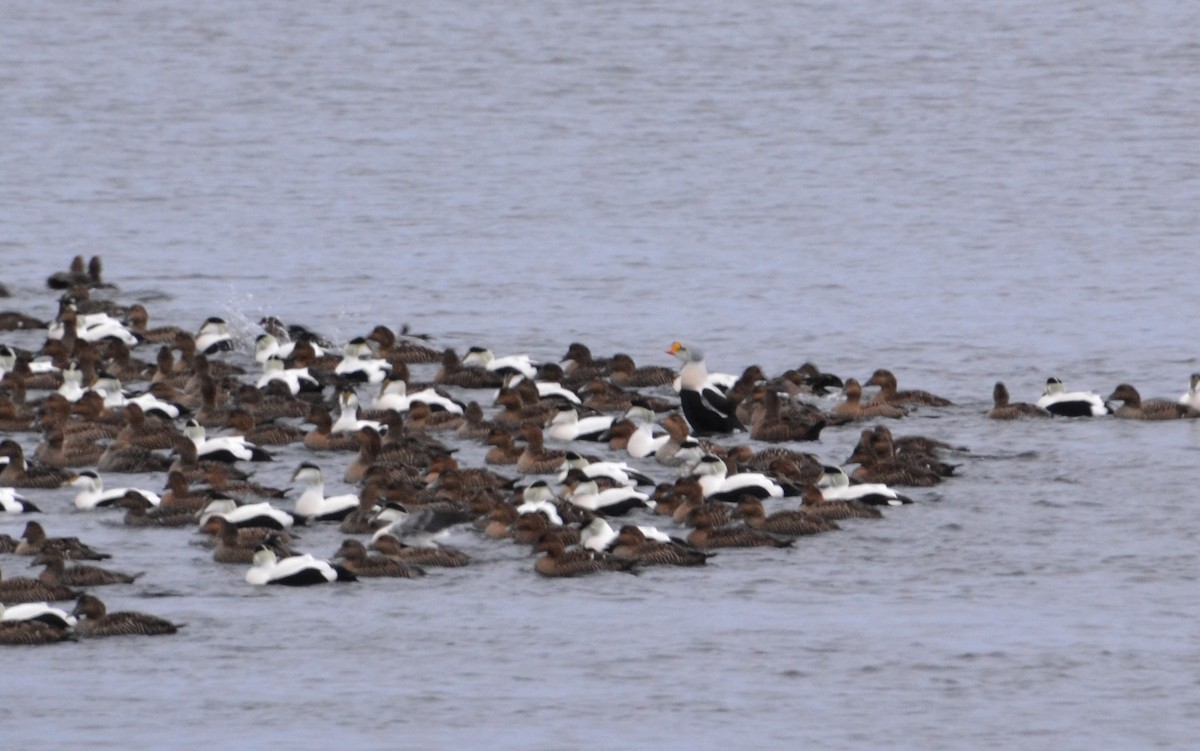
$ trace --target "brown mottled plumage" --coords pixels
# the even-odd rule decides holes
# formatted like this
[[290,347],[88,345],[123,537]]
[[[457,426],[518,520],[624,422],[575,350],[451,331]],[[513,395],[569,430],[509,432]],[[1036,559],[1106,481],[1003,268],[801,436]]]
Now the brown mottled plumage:
[[898,391],[896,376],[887,369],[877,369],[864,386],[879,386],[881,390],[872,401],[876,403],[903,404],[914,404],[934,406],[952,406],[952,402],[946,399],[921,390],[912,390]]
[[382,577],[417,578],[425,575],[424,570],[413,564],[399,561],[383,555],[372,555],[361,541],[347,538],[340,546],[334,557],[341,559],[342,565],[358,577]]
[[1137,390],[1129,383],[1121,383],[1106,400],[1124,403],[1114,411],[1114,415],[1119,418],[1145,420],[1162,420],[1200,417],[1200,412],[1185,404],[1161,398],[1142,400]]
[[75,632],[82,637],[99,637],[129,635],[159,635],[175,633],[180,626],[158,617],[138,612],[127,611],[108,613],[105,604],[94,596],[86,594],[80,597],[72,614],[79,618]]
[[1001,382],[996,382],[993,391],[994,406],[987,414],[988,418],[998,420],[1012,420],[1027,417],[1034,417],[1047,418],[1051,417],[1051,413],[1044,409],[1033,404],[1025,403],[1010,403],[1009,393],[1005,385]]
[[44,553],[35,558],[31,565],[45,565],[44,569],[38,577],[42,582],[51,585],[70,587],[89,587],[133,583],[145,573],[127,574],[85,564],[77,564],[67,567],[63,558],[55,553]]

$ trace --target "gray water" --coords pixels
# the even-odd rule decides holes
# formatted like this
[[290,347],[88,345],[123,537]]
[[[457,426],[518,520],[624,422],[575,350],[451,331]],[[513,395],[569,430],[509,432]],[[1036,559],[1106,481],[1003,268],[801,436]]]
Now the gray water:
[[[1129,380],[1146,396],[1178,397],[1193,370],[1200,115],[1200,9],[1189,3],[887,3],[563,3],[523,0],[506,3],[321,4],[6,3],[0,38],[0,278],[15,295],[5,306],[53,316],[54,298],[42,281],[76,254],[101,254],[123,300],[145,299],[155,323],[193,326],[222,314],[248,335],[267,312],[344,340],[380,323],[430,333],[438,345],[558,359],[572,340],[660,365],[674,338],[702,345],[711,368],[734,373],[755,362],[771,373],[810,360],[846,378],[889,366],[902,384],[948,395],[958,407],[920,413],[892,426],[970,447],[956,478],[874,525],[857,524],[782,552],[725,551],[703,570],[541,581],[525,551],[459,535],[477,564],[408,581],[306,591],[251,591],[238,568],[217,567],[187,533],[125,530],[113,515],[71,513],[69,490],[28,494],[48,509],[47,526],[120,551],[113,564],[150,573],[127,592],[103,593],[113,607],[150,611],[189,624],[178,637],[4,651],[0,729],[6,747],[84,742],[96,747],[466,747],[1093,748],[1190,746],[1200,701],[1196,606],[1195,425],[1081,421],[993,424],[983,418],[995,380],[1032,402],[1049,374],[1102,394]],[[855,426],[827,430],[810,451],[843,462],[858,434]],[[334,529],[308,533],[304,548],[328,556],[340,541]],[[299,451],[260,471],[260,479],[285,485]],[[161,477],[109,478],[149,487]]]

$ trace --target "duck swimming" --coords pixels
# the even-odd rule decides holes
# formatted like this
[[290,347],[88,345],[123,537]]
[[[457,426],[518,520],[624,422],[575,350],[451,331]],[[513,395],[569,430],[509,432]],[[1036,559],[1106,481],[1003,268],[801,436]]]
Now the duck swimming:
[[1010,403],[1008,390],[1003,383],[998,381],[994,386],[993,395],[994,406],[987,414],[988,419],[1003,420],[1012,420],[1024,417],[1050,417],[1051,413],[1043,407],[1026,403]]
[[1200,418],[1200,412],[1188,405],[1180,402],[1161,398],[1142,400],[1136,388],[1127,383],[1122,383],[1115,388],[1106,401],[1123,403],[1113,412],[1116,417],[1125,419],[1158,420],[1189,418]]
[[327,561],[316,559],[310,554],[297,555],[279,559],[272,548],[262,545],[254,554],[252,567],[245,574],[245,581],[252,585],[307,586],[330,583],[336,581],[353,581],[357,578],[349,571],[339,571]]
[[360,506],[359,495],[347,494],[329,497],[324,496],[324,480],[320,469],[314,464],[304,461],[293,474],[292,481],[304,483],[305,489],[295,502],[294,516],[311,521],[340,521]]
[[99,474],[92,470],[85,470],[70,478],[65,485],[78,488],[78,492],[74,499],[74,504],[77,509],[85,511],[118,506],[127,493],[131,491],[136,492],[141,495],[154,506],[160,505],[161,499],[159,495],[151,491],[133,488],[122,487],[106,490]]
[[1102,398],[1096,393],[1083,391],[1067,392],[1062,381],[1056,377],[1050,377],[1047,381],[1043,396],[1036,401],[1037,406],[1045,409],[1053,415],[1071,417],[1082,417],[1099,416],[1111,414],[1111,410],[1107,406]]
[[82,637],[99,637],[133,635],[159,635],[174,634],[181,626],[159,617],[138,612],[125,611],[108,613],[105,604],[94,596],[85,594],[79,598],[72,614],[78,618],[76,632]]
[[676,340],[666,352],[680,359],[683,363],[680,372],[680,395],[682,411],[693,433],[700,435],[737,432],[746,429],[736,415],[736,407],[723,392],[709,384],[709,375],[702,352],[697,347],[689,347]]
[[880,386],[880,391],[872,401],[876,403],[899,404],[912,404],[934,406],[952,406],[953,403],[949,400],[922,390],[898,390],[896,377],[892,372],[886,369],[877,369],[863,386]]

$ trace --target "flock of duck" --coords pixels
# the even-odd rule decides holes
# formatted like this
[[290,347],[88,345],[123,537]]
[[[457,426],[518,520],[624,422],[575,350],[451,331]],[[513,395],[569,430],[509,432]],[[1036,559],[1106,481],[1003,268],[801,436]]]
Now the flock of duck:
[[[252,347],[218,317],[193,330],[152,326],[144,304],[122,304],[118,290],[103,280],[101,260],[76,258],[68,271],[51,274],[46,283],[59,297],[56,319],[46,322],[16,311],[0,312],[0,332],[47,332],[38,348],[0,347],[0,514],[39,514],[22,489],[66,488],[79,512],[120,513],[126,526],[193,528],[210,542],[214,564],[242,566],[247,585],[311,586],[381,577],[420,578],[430,568],[472,566],[473,557],[445,542],[452,529],[537,552],[532,570],[548,578],[666,566],[704,566],[718,548],[792,546],[800,536],[829,533],[850,520],[882,518],[881,508],[913,502],[896,488],[932,486],[955,474],[946,458],[961,450],[929,437],[894,435],[884,421],[952,404],[926,391],[900,390],[894,373],[880,368],[864,383],[822,372],[810,363],[770,378],[755,365],[734,376],[710,372],[700,348],[675,341],[667,350],[679,367],[639,366],[625,353],[598,358],[583,343],[570,344],[559,363],[536,363],[522,355],[498,357],[482,346],[459,353],[433,348],[426,337],[381,326],[338,347],[306,328],[266,317]],[[79,561],[111,558],[73,536],[51,536],[40,521],[28,521],[20,537],[0,536],[0,644],[43,644],[85,637],[174,634],[180,625],[139,611],[110,612],[94,589],[127,585],[143,577]],[[1012,403],[1002,382],[995,385],[991,419],[1049,418],[1053,416],[1171,419],[1200,417],[1200,375],[1179,400],[1143,400],[1130,384],[1120,384],[1106,400],[1091,392],[1070,392],[1054,377],[1036,404]],[[790,445],[818,440],[823,429],[870,420],[845,468]],[[299,492],[257,483],[250,469],[290,449],[306,456],[290,475]],[[336,526],[345,539],[329,560],[297,550],[297,524]],[[161,478],[160,488],[113,487],[103,479],[122,472]],[[2,576],[20,559],[44,568],[36,578]],[[329,470],[356,491],[335,496],[324,492]],[[468,444],[483,454],[481,465],[464,466],[457,457]],[[437,372],[424,384],[412,375],[421,365]]]

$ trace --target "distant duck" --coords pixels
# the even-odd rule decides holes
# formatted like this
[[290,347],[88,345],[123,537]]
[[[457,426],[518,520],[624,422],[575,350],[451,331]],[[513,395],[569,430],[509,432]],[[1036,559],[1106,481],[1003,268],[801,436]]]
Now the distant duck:
[[138,612],[127,611],[108,613],[105,604],[94,596],[85,594],[79,598],[72,614],[78,618],[76,633],[83,637],[99,637],[133,635],[162,635],[176,633],[181,626],[159,617]]
[[67,537],[50,537],[39,522],[29,521],[25,525],[20,542],[14,552],[18,556],[35,556],[45,553],[55,552],[67,559],[76,560],[102,560],[112,558],[110,554],[100,552],[73,536]]
[[635,469],[624,462],[602,461],[593,461],[573,451],[568,451],[563,464],[560,468],[557,480],[563,483],[570,469],[579,469],[588,477],[594,479],[606,478],[622,486],[648,485],[652,486],[656,484],[654,479]]
[[442,353],[441,367],[435,377],[437,383],[446,386],[454,386],[471,389],[488,388],[498,388],[503,385],[504,377],[501,373],[489,370],[481,366],[467,365],[457,354],[454,349],[447,349]]
[[530,380],[535,380],[537,376],[537,369],[529,356],[524,354],[496,357],[489,348],[475,346],[470,348],[462,360],[462,365],[482,367],[487,370],[504,375],[511,373],[518,373]]
[[416,565],[403,562],[381,554],[372,554],[362,542],[354,539],[345,539],[333,557],[341,560],[344,567],[358,577],[366,578],[381,577],[404,578],[417,578],[425,575],[425,571]]
[[441,355],[439,351],[416,340],[428,340],[430,336],[411,334],[407,325],[402,326],[399,338],[388,326],[376,325],[366,339],[378,344],[378,355],[392,363],[418,364],[439,362]]
[[561,361],[564,373],[582,380],[587,380],[608,375],[612,364],[612,358],[598,358],[594,357],[589,347],[581,342],[572,342],[569,346]]
[[139,343],[138,337],[119,320],[101,312],[89,314],[78,313],[73,304],[66,307],[55,321],[50,322],[47,329],[47,339],[70,341],[72,338],[91,343],[100,342],[107,338],[115,338],[132,347]]
[[552,538],[546,538],[536,546],[535,552],[545,554],[535,562],[534,571],[540,575],[549,578],[572,577],[592,574],[604,571],[618,571],[631,572],[636,564],[635,560],[620,559],[610,556],[596,554],[591,550],[577,549],[568,551],[562,541]]
[[1008,390],[1003,383],[998,381],[995,385],[993,391],[994,406],[987,414],[988,418],[998,420],[1012,420],[1027,417],[1052,417],[1051,413],[1043,407],[1022,402],[1010,403]]
[[781,537],[740,525],[717,526],[712,518],[706,515],[690,514],[689,518],[694,528],[687,538],[687,543],[693,547],[702,549],[732,547],[790,547],[794,545],[796,537]]
[[270,453],[251,443],[241,436],[220,436],[211,439],[207,437],[205,428],[194,419],[189,419],[184,430],[185,435],[191,440],[196,449],[197,459],[201,461],[215,461],[229,463],[240,461],[252,461],[256,462],[269,461],[273,459]]
[[204,321],[194,338],[195,352],[204,355],[210,355],[224,351],[231,351],[235,345],[233,333],[227,322],[219,317],[210,317]]
[[327,561],[316,559],[310,554],[297,555],[279,559],[273,549],[263,545],[254,553],[252,566],[245,574],[245,581],[252,585],[308,586],[339,581],[353,581],[357,578],[353,573],[346,570],[340,571]]
[[862,386],[855,378],[847,378],[843,387],[844,401],[838,404],[831,410],[831,414],[838,418],[853,420],[883,418],[900,418],[905,416],[908,410],[900,404],[884,402],[870,402],[865,404],[861,402]]
[[569,404],[562,404],[549,422],[546,431],[547,437],[560,441],[573,441],[577,440],[600,441],[603,435],[611,426],[615,419],[610,415],[597,415],[581,417],[575,407]]
[[663,366],[646,366],[638,367],[630,355],[622,353],[618,353],[613,355],[609,380],[614,384],[625,388],[664,387],[671,386],[677,374],[670,368]]
[[682,411],[693,433],[698,435],[737,432],[745,429],[736,416],[736,406],[717,388],[711,385],[703,354],[698,348],[686,346],[676,340],[666,352],[675,356],[684,362],[680,372],[680,395]]
[[130,329],[143,341],[159,344],[169,344],[174,342],[176,336],[181,330],[174,326],[149,328],[149,314],[146,308],[140,303],[135,303],[129,307],[127,314]]
[[258,527],[239,528],[221,517],[213,515],[201,528],[201,532],[211,535],[217,543],[212,555],[214,562],[230,564],[251,564],[255,553],[259,547],[265,545],[275,550],[278,557],[287,557],[295,554],[288,546],[291,541],[290,536],[286,533],[271,529]]
[[84,375],[76,360],[71,360],[66,368],[60,372],[62,382],[55,391],[72,403],[79,401],[86,390],[83,385]]
[[801,494],[801,510],[807,513],[819,516],[827,520],[832,521],[855,518],[880,519],[883,515],[879,508],[854,498],[838,499],[828,497],[829,488],[822,489],[813,484],[803,487]]
[[146,528],[151,527],[165,528],[170,527],[186,527],[195,523],[195,515],[193,511],[185,509],[164,508],[160,506],[154,506],[143,496],[136,491],[131,490],[121,499],[120,506],[127,509],[122,521],[125,526]]
[[126,493],[132,491],[141,495],[154,506],[158,506],[161,502],[160,496],[152,491],[123,487],[115,488],[106,490],[100,475],[92,470],[85,470],[70,478],[65,485],[80,489],[74,499],[74,504],[77,509],[85,511],[103,508],[119,506]]
[[252,413],[238,406],[229,412],[228,423],[233,435],[242,437],[250,444],[258,446],[285,446],[294,443],[300,443],[304,440],[306,433],[303,429],[281,423],[273,423],[260,425]]
[[426,403],[433,411],[444,411],[459,415],[464,413],[464,406],[453,399],[430,388],[419,390],[409,395],[406,383],[403,379],[392,377],[383,381],[378,395],[371,406],[375,410],[393,410],[406,413],[414,402]]
[[898,390],[896,377],[892,372],[886,369],[877,369],[863,386],[880,386],[880,392],[874,397],[873,402],[892,404],[912,404],[934,406],[952,406],[952,402],[942,397],[920,390]]
[[670,440],[670,436],[666,432],[656,436],[654,428],[658,426],[655,421],[655,414],[647,408],[635,405],[625,412],[625,418],[633,423],[634,429],[627,439],[625,449],[633,458],[645,458],[655,453]]
[[744,498],[738,505],[733,517],[743,519],[748,527],[765,532],[790,536],[804,536],[839,529],[834,522],[802,510],[783,510],[767,515],[761,500],[753,498]]
[[519,437],[527,443],[516,463],[516,469],[523,474],[555,474],[566,457],[565,451],[548,450],[544,446],[544,438],[542,428],[535,424],[525,423],[519,430]]
[[728,469],[723,460],[710,454],[705,454],[694,469],[706,500],[716,500],[736,503],[744,496],[751,496],[759,499],[770,498],[782,498],[785,494],[783,486],[761,473],[743,472],[728,476]]
[[[619,537],[619,532],[613,529],[605,518],[598,516],[580,528],[580,546],[598,552],[611,552]],[[661,542],[672,542],[672,537],[653,526],[627,525],[639,531],[643,541],[650,540]]]
[[558,526],[565,523],[559,512],[556,502],[557,498],[548,484],[543,480],[538,480],[528,486],[522,491],[521,502],[516,508],[516,513],[522,515],[534,513],[542,515],[553,525]]
[[425,547],[406,544],[398,538],[388,533],[374,538],[371,544],[371,549],[386,557],[409,566],[460,567],[470,563],[470,556],[456,549],[448,547]]
[[278,530],[288,530],[296,523],[292,515],[265,502],[238,505],[235,500],[227,497],[216,497],[205,506],[199,518],[199,523],[202,528],[212,516],[220,516],[239,528],[254,527],[263,527]]
[[822,429],[827,425],[828,419],[817,407],[800,402],[789,401],[786,410],[774,387],[760,386],[753,390],[751,400],[754,406],[750,420],[750,436],[752,440],[771,442],[810,441],[818,440]]
[[1160,398],[1144,400],[1133,386],[1127,383],[1121,383],[1105,401],[1123,403],[1113,412],[1117,418],[1148,420],[1159,420],[1189,418],[1200,418],[1200,412],[1188,405],[1175,401]]
[[42,565],[46,567],[39,576],[40,581],[53,586],[78,587],[90,587],[132,583],[141,577],[144,573],[129,574],[110,570],[97,566],[82,564],[74,564],[68,567],[61,555],[54,551],[36,556],[30,566]]
[[86,261],[82,255],[75,255],[67,271],[54,272],[45,280],[48,288],[58,290],[65,290],[77,284],[87,285],[91,280],[87,272]]
[[319,392],[323,390],[323,386],[319,380],[311,375],[307,367],[288,368],[283,360],[275,355],[266,359],[263,363],[263,372],[255,384],[256,388],[263,389],[273,382],[279,382],[284,384],[292,395],[297,395],[303,392]]
[[1047,381],[1043,396],[1037,400],[1036,405],[1048,411],[1053,415],[1070,417],[1091,416],[1099,416],[1112,413],[1103,400],[1097,393],[1083,391],[1067,392],[1062,381],[1056,377],[1051,377]]
[[[262,333],[255,338],[255,361],[265,366],[268,360],[274,358],[284,361],[293,351],[296,343],[289,341],[282,341],[272,333]],[[319,357],[321,352],[315,347],[313,353]]]
[[1179,402],[1187,405],[1193,409],[1200,410],[1200,373],[1194,373],[1190,376],[1189,389],[1180,397]]
[[694,566],[703,565],[714,555],[670,539],[651,538],[647,533],[645,527],[624,524],[620,529],[611,547],[611,554],[616,558],[636,561],[638,566]]
[[43,488],[57,488],[71,476],[70,472],[61,468],[30,464],[26,462],[23,448],[19,443],[11,439],[4,439],[0,444],[0,458],[7,457],[8,461],[0,471],[0,485],[20,489]]
[[781,390],[791,395],[811,394],[818,396],[824,396],[836,389],[843,389],[848,381],[844,382],[841,378],[834,374],[822,372],[814,363],[806,362],[797,368],[787,370],[771,383],[777,384]]
[[863,430],[859,442],[846,463],[859,463],[859,468],[852,473],[851,478],[862,482],[921,487],[929,487],[940,483],[943,477],[951,476],[956,466],[942,462],[934,453],[915,450],[897,452],[891,431],[879,424],[874,430]]
[[383,424],[377,420],[361,419],[360,414],[358,396],[352,388],[347,387],[339,390],[338,395],[339,413],[331,428],[331,433],[351,433],[356,432],[364,427],[369,427],[381,433],[386,432]]
[[585,480],[577,483],[567,498],[568,502],[580,508],[605,516],[622,516],[637,508],[649,508],[649,496],[629,487],[617,487],[600,490],[595,480]]
[[20,577],[4,578],[0,571],[0,602],[9,604],[24,603],[61,601],[75,599],[80,593],[66,586],[49,584],[38,579]]
[[365,337],[356,337],[345,345],[342,358],[333,371],[335,375],[348,380],[377,384],[382,382],[392,369],[392,365],[386,359],[375,357]]
[[359,440],[354,432],[333,432],[334,419],[323,405],[314,405],[308,417],[308,422],[315,426],[305,436],[303,440],[304,447],[311,451],[358,451],[360,446]]
[[324,496],[324,480],[321,470],[314,464],[305,462],[300,465],[291,478],[293,482],[301,482],[306,487],[296,501],[294,511],[295,516],[311,521],[340,521],[353,511],[358,508],[360,500],[358,495],[348,494],[328,497]]
[[911,504],[912,500],[884,484],[878,483],[870,483],[852,484],[849,477],[841,467],[834,465],[826,465],[816,485],[820,492],[821,499],[829,501],[852,500],[871,506],[895,506]]

